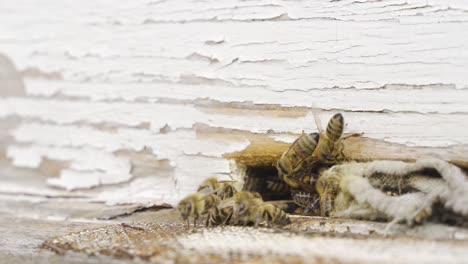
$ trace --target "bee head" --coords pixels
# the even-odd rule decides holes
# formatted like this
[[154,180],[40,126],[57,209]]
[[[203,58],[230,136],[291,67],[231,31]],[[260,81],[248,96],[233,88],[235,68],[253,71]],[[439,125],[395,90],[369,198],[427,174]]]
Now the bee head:
[[189,217],[191,210],[192,212],[192,207],[193,207],[191,202],[189,201],[184,201],[184,200],[179,203],[177,208],[179,212],[180,213],[183,220],[185,220]]
[[218,179],[214,177],[212,177],[203,181],[200,185],[197,190],[197,192],[204,191],[209,192],[214,190],[216,185],[218,181]]
[[239,203],[237,207],[236,213],[239,215],[243,215],[246,211],[247,210],[247,206],[246,204],[242,202],[243,203]]

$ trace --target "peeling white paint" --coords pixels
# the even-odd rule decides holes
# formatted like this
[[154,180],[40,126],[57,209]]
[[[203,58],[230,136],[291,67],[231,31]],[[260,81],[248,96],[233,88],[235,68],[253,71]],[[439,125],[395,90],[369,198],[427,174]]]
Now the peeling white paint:
[[[17,142],[34,144],[35,147],[18,147],[12,146],[8,148],[8,154],[16,166],[38,167],[43,157],[53,159],[71,161],[70,170],[62,170],[59,178],[48,178],[48,183],[53,186],[69,189],[73,189],[125,182],[132,178],[128,159],[114,156],[113,151],[122,150],[140,151],[145,147],[152,149],[155,156],[159,159],[168,159],[175,169],[171,184],[163,185],[173,197],[179,198],[191,192],[205,177],[216,176],[227,179],[230,170],[228,161],[221,158],[223,154],[241,150],[248,146],[249,140],[238,140],[228,141],[208,139],[197,139],[194,131],[177,131],[166,134],[156,134],[146,130],[121,128],[114,132],[108,132],[84,126],[63,126],[35,123],[21,125],[11,132]],[[125,196],[114,193],[113,201],[134,199],[134,196]],[[165,201],[169,203],[175,202],[173,198]],[[154,190],[150,190],[153,194],[162,192]],[[137,197],[142,196],[141,192]]]
[[15,194],[20,195],[26,195],[26,197],[29,197],[29,201],[33,200],[34,201],[41,201],[41,197],[64,198],[62,197],[73,198],[91,198],[92,196],[88,194],[78,191],[71,193],[65,190],[60,190],[48,188],[38,187],[40,186],[28,185],[21,183],[3,182],[0,186],[0,192],[3,194],[9,194],[10,197]]
[[123,173],[91,172],[79,172],[72,170],[62,170],[59,178],[51,178],[47,179],[47,183],[51,186],[63,188],[71,191],[71,190],[87,188],[110,184],[115,184],[125,182],[131,179],[132,175],[128,173]]
[[25,123],[14,129],[11,133],[18,142],[33,143],[43,145],[78,148],[91,147],[111,152],[124,149],[136,151],[140,151],[145,147],[151,148],[158,159],[167,159],[174,160],[181,155],[200,155],[221,158],[223,154],[241,150],[248,146],[250,142],[247,140],[233,140],[197,139],[196,134],[193,130],[180,130],[166,134],[161,134],[141,129],[120,128],[115,131],[109,132],[85,126],[65,125],[56,125],[36,123]]
[[[280,91],[286,89],[308,90],[312,88],[351,87],[371,89],[394,83],[413,85],[452,84],[459,88],[468,88],[468,77],[464,74],[468,60],[466,27],[468,23],[467,7],[463,0],[333,1],[241,1],[229,0],[212,3],[208,6],[202,1],[168,1],[151,5],[146,1],[139,1],[132,4],[98,1],[104,8],[97,10],[94,5],[52,1],[47,16],[33,11],[40,7],[28,2],[4,3],[9,11],[0,19],[4,42],[0,43],[0,49],[11,55],[20,68],[36,65],[47,71],[60,71],[67,80],[113,82],[111,83],[172,81],[184,83],[184,76],[195,76],[206,83],[229,84],[245,88],[257,86]],[[214,40],[221,43],[213,45],[205,44]],[[193,59],[192,54],[199,54],[198,59]]]
[[164,203],[174,205],[176,205],[181,198],[180,193],[175,192],[173,179],[169,178],[155,177],[147,177],[143,178],[137,178],[126,185],[117,187],[110,190],[104,190],[95,196],[94,200],[100,202],[104,202],[108,205],[124,204],[131,203],[139,203],[151,205]]
[[[152,136],[167,124],[173,129],[190,129],[197,123],[207,124],[212,127],[245,130],[253,132],[266,133],[270,130],[299,134],[303,132],[316,132],[315,122],[311,112],[303,117],[280,117],[273,115],[269,116],[252,110],[250,115],[233,113],[217,114],[204,112],[192,105],[133,103],[114,103],[55,100],[7,99],[1,100],[6,104],[0,104],[0,117],[15,115],[39,119],[60,124],[70,124],[80,122],[92,124],[113,123],[123,126],[137,126],[148,122],[152,132],[141,129],[120,129],[117,135],[112,133],[98,132],[92,132],[96,136],[89,137],[88,133],[95,130],[88,128],[37,126],[18,131],[18,139],[28,141],[36,137],[28,132],[32,129],[39,132],[44,129],[54,130],[42,132],[43,136],[37,136],[38,140],[49,142],[56,140],[77,145],[87,144],[98,147],[107,144],[106,148],[115,148],[129,146],[137,150],[146,145],[151,147],[153,142],[158,142],[154,146],[155,154],[164,156],[168,154],[158,152],[158,144],[173,144],[173,148],[166,149],[176,151],[184,151],[188,154],[204,153],[208,155],[220,156],[228,151],[237,149],[247,143],[246,141],[235,143],[231,149],[229,143],[222,143],[223,140],[208,140],[209,143],[199,143],[194,146],[183,144],[186,137],[192,140],[196,135],[192,132],[184,132],[170,133],[165,136]],[[365,133],[365,136],[408,145],[441,147],[459,144],[468,144],[468,136],[460,127],[466,120],[467,116],[463,114],[436,114],[426,115],[415,113],[376,113],[344,112],[346,124],[345,132],[353,133]],[[327,121],[333,113],[325,113],[322,119]],[[175,141],[166,140],[172,137]],[[108,136],[107,140],[103,139]]]
[[439,113],[443,114],[458,113],[468,114],[468,90],[461,90],[449,85],[436,84],[427,86],[389,85],[371,90],[359,90],[347,88],[313,89],[306,91],[294,88],[280,92],[258,87],[241,88],[222,85],[205,85],[201,84],[193,85],[173,83],[127,84],[56,82],[31,80],[26,82],[28,93],[34,95],[49,96],[56,93],[73,97],[88,98],[93,101],[120,100],[131,102],[145,100],[149,102],[171,99],[178,100],[186,100],[209,99],[224,103],[239,102],[250,102],[254,104],[272,104],[289,107],[309,107],[313,106],[324,109],[342,109],[348,111],[367,111],[374,112],[383,111],[396,112]]
[[48,181],[51,185],[71,190],[79,188],[86,188],[98,186],[105,184],[114,184],[129,181],[132,177],[130,171],[131,167],[128,159],[114,156],[114,155],[90,148],[74,149],[58,147],[51,147],[37,145],[33,146],[9,146],[7,150],[7,155],[15,166],[34,168],[38,167],[43,158],[70,162],[70,170],[61,170],[59,179],[49,179]]
[[[47,12],[36,12],[45,4],[19,0],[2,3],[3,14],[0,18],[0,50],[8,55],[20,69],[35,68],[42,72],[58,72],[64,80],[26,79],[27,98],[0,98],[0,118],[15,116],[23,122],[10,132],[14,140],[7,148],[7,154],[15,166],[37,168],[44,158],[68,161],[70,166],[60,172],[60,177],[47,179],[50,185],[71,190],[113,184],[111,189],[97,190],[93,197],[109,203],[121,203],[139,201],[173,203],[191,191],[202,179],[210,176],[229,177],[229,163],[221,155],[245,148],[250,142],[244,138],[198,138],[194,126],[201,124],[214,128],[238,130],[266,134],[274,140],[292,142],[296,133],[317,131],[312,115],[307,111],[312,106],[331,111],[323,113],[322,120],[327,120],[333,112],[343,112],[347,123],[345,132],[362,133],[368,137],[411,146],[444,147],[468,143],[468,135],[463,127],[468,119],[468,34],[468,3],[463,0],[394,0],[382,1],[324,0],[308,1],[222,0],[213,2],[172,0],[168,1],[139,0],[130,2],[99,0],[92,4],[70,1],[49,0]],[[174,168],[173,175],[138,178],[131,174],[131,160],[113,153],[120,150],[141,151],[149,147],[158,160],[167,159]],[[304,107],[301,110],[281,107]]]

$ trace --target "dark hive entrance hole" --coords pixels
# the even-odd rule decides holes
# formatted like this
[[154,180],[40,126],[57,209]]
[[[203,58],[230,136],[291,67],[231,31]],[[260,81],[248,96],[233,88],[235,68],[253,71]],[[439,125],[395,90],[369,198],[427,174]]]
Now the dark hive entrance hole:
[[277,169],[273,166],[247,166],[246,171],[243,190],[249,191],[256,192],[260,193],[262,197],[265,201],[276,200],[289,200],[291,199],[289,187],[279,178]]
[[250,191],[260,193],[264,201],[281,200],[291,200],[291,191],[288,185],[279,178],[277,169],[275,165],[283,152],[289,147],[289,143],[275,141],[275,140],[264,138],[252,140],[252,142],[248,147],[241,151],[230,153],[223,156],[226,158],[232,160],[235,164],[233,173],[243,178],[243,191]]

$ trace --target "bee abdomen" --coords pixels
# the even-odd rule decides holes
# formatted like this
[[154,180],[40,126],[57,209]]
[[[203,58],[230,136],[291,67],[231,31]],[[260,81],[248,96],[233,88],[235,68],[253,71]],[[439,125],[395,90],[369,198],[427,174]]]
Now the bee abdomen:
[[308,134],[304,134],[294,143],[293,144],[292,148],[295,153],[299,158],[301,160],[305,159],[313,153],[317,145],[319,138],[319,134],[317,133],[312,133]]
[[266,183],[267,185],[267,189],[273,192],[278,193],[285,193],[289,192],[290,188],[289,187],[285,182],[279,181],[268,180]]
[[264,208],[264,219],[269,219],[270,223],[281,225],[289,224],[290,220],[288,214],[276,206],[272,204],[265,204],[263,210]]
[[279,225],[283,225],[290,224],[290,220],[289,215],[282,210],[278,208],[276,208],[277,210],[276,220],[275,223]]
[[303,134],[295,141],[291,145],[288,150],[285,151],[280,158],[277,163],[277,168],[280,176],[287,175],[296,168],[300,164],[302,160],[312,155],[317,145],[319,138],[319,133],[311,133],[309,134]]
[[336,141],[342,136],[344,127],[344,120],[343,116],[339,113],[333,116],[330,120],[327,126],[326,133],[327,137],[332,141]]

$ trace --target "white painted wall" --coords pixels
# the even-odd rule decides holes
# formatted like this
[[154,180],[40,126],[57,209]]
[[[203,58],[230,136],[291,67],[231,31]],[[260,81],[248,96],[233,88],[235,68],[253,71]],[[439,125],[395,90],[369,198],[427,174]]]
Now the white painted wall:
[[[14,138],[8,145],[6,155],[14,166],[36,169],[43,158],[68,162],[68,166],[61,170],[59,178],[50,176],[45,180],[49,187],[86,192],[90,199],[111,202],[174,202],[192,190],[203,178],[213,175],[227,178],[230,172],[229,161],[222,158],[223,153],[244,149],[250,142],[244,137],[203,137],[195,126],[202,124],[212,128],[232,129],[263,134],[274,131],[271,137],[291,139],[290,134],[316,130],[310,110],[312,106],[331,111],[324,113],[324,120],[335,111],[343,112],[347,123],[346,132],[364,132],[365,136],[411,146],[444,147],[448,149],[456,145],[468,145],[468,135],[464,126],[468,120],[468,2],[461,0],[439,0],[338,1],[328,0],[304,1],[177,1],[123,1],[107,0],[82,2],[57,0],[39,1],[3,1],[0,6],[0,52],[10,57],[19,69],[24,71],[27,97],[0,98],[0,118],[18,116],[22,122],[8,133]],[[139,175],[133,168],[167,159],[172,169]],[[137,154],[148,149],[153,159],[141,161]],[[24,192],[32,192],[30,186],[20,185]],[[122,150],[131,151],[132,155],[118,155]],[[171,128],[169,132],[160,130],[166,126]]]

